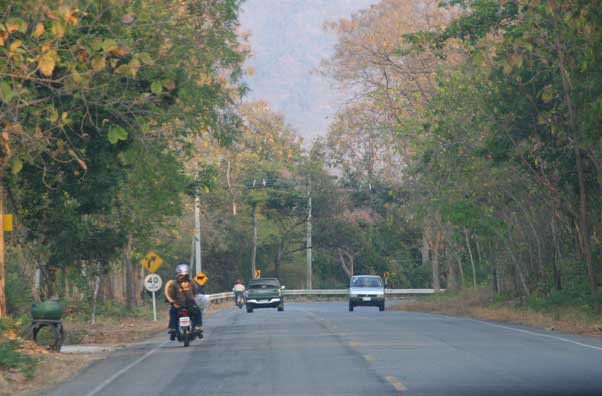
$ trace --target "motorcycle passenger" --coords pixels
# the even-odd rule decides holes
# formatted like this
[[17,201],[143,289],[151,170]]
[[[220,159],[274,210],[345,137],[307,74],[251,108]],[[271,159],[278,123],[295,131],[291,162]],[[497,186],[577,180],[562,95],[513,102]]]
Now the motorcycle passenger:
[[188,264],[183,263],[176,266],[176,278],[168,281],[165,286],[164,292],[167,299],[171,305],[169,315],[169,333],[171,341],[175,340],[176,334],[176,329],[178,321],[178,312],[180,308],[185,307],[189,310],[193,328],[196,333],[201,333],[200,316],[200,309],[196,304],[195,297],[198,293],[198,285],[190,279],[190,268]]
[[236,280],[235,284],[232,290],[233,290],[234,294],[234,299],[235,305],[239,303],[239,302],[243,297],[243,295],[246,289],[241,280],[239,279],[240,280]]

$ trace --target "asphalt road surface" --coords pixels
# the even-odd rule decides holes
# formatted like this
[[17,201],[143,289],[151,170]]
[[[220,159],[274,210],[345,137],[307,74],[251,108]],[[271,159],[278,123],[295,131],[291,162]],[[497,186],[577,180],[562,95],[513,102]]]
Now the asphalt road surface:
[[558,396],[602,395],[602,340],[572,336],[515,326],[431,314],[391,311],[379,312],[377,308],[357,307],[354,312],[348,312],[346,303],[340,302],[318,303],[287,303],[284,313],[271,309],[255,310],[252,314],[233,308],[214,315],[206,324],[206,338],[185,349],[181,343],[168,341],[165,335],[114,353],[85,370],[70,381],[45,393],[54,396],[79,396],[266,395],[298,396],[305,395],[434,395],[457,396],[478,395],[491,396],[525,395]]

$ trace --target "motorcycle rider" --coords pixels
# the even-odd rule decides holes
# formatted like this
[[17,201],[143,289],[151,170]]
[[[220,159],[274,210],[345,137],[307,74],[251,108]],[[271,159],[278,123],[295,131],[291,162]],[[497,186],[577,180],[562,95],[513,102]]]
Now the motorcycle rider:
[[234,301],[236,305],[242,297],[246,289],[244,285],[240,279],[239,279],[237,280],[236,280],[235,284],[232,290],[233,290],[234,294]]
[[197,334],[201,334],[200,309],[196,304],[195,297],[198,293],[198,285],[190,279],[190,266],[184,262],[176,266],[176,278],[168,281],[165,286],[164,292],[166,298],[171,304],[169,315],[169,333],[171,341],[175,340],[176,334],[176,328],[178,320],[178,310],[183,307],[187,307],[191,315],[192,327]]

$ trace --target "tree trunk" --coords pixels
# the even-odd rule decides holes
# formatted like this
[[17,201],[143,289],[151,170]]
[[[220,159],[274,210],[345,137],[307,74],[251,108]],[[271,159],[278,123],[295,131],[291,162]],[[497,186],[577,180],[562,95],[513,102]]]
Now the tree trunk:
[[575,149],[577,173],[579,186],[579,224],[583,254],[585,258],[590,280],[590,287],[592,296],[596,296],[598,288],[597,285],[597,275],[593,263],[592,252],[589,228],[589,220],[587,210],[587,196],[585,182],[585,178],[582,161],[582,154],[580,149],[576,147]]
[[232,203],[232,212],[233,216],[237,216],[237,209],[236,194],[232,187],[231,182],[230,176],[231,170],[231,161],[228,157],[227,162],[226,176],[227,186],[229,191],[231,195]]
[[522,287],[524,294],[524,295],[529,296],[530,292],[528,287],[526,283],[526,280],[521,267],[512,250],[512,248],[508,242],[506,240],[506,244],[507,250],[514,264],[519,278],[520,284]]
[[499,292],[499,285],[497,271],[495,266],[493,266],[492,271],[492,288],[495,294],[498,294]]
[[468,249],[472,270],[473,284],[473,288],[477,288],[476,275],[476,269],[469,238],[468,232],[466,228],[464,228],[464,232],[466,243]]
[[561,31],[557,21],[564,19],[560,9],[558,10],[556,1],[550,1],[552,12],[552,21],[554,25],[555,35],[554,42],[558,57],[558,63],[563,89],[563,99],[568,110],[569,122],[569,136],[574,139],[575,162],[579,189],[579,224],[583,254],[585,258],[590,280],[590,287],[592,296],[596,296],[598,291],[597,276],[593,263],[588,213],[586,184],[585,179],[585,173],[583,166],[582,150],[579,146],[580,138],[578,129],[576,109],[574,105],[572,96],[573,86],[567,65],[572,61],[566,59],[565,50],[560,37]]
[[275,272],[276,278],[280,279],[280,270],[282,258],[283,257],[284,243],[285,242],[281,241],[278,244],[276,257],[275,258]]
[[[350,278],[353,276],[354,272],[354,255],[350,254],[339,248],[337,250],[339,258],[342,268],[348,277]],[[347,260],[344,258],[347,257]]]
[[482,263],[482,258],[480,245],[478,237],[475,237],[475,242],[477,249],[477,255],[479,263]]
[[313,287],[312,282],[312,224],[312,213],[311,178],[309,178],[308,191],[307,189],[308,199],[308,208],[306,224],[306,286],[308,290],[312,290]]
[[463,287],[464,277],[463,265],[461,260],[459,256],[458,255],[457,259],[460,276],[460,281],[461,279],[460,286]]
[[7,314],[6,293],[5,276],[5,255],[4,232],[3,222],[4,218],[4,179],[3,175],[4,170],[3,166],[0,170],[0,317],[5,317]]
[[350,279],[354,274],[354,255],[348,254],[349,265],[350,269]]
[[555,223],[556,221],[556,215],[554,214],[551,221],[551,226],[553,238],[554,245],[553,266],[554,278],[554,282],[556,290],[562,290],[560,270],[559,265],[560,255],[559,236],[557,235]]
[[133,309],[135,302],[135,288],[133,276],[133,270],[131,256],[132,249],[133,243],[133,236],[130,234],[128,237],[126,248],[124,252],[123,259],[123,265],[125,273],[125,283],[126,305],[129,310]]
[[428,226],[425,221],[425,223],[423,229],[422,245],[421,252],[422,259],[421,261],[423,266],[427,266],[430,262],[429,237]]
[[139,306],[144,304],[145,302],[144,280],[145,276],[144,268],[140,265],[139,272],[138,271],[139,275],[137,282],[134,283],[138,285],[137,292],[138,300],[137,305]]
[[456,267],[456,265],[454,265],[453,260],[448,260],[448,265],[447,284],[447,288],[452,290],[456,290],[460,289],[460,285],[461,281],[459,281],[459,273],[458,275],[459,270]]
[[434,242],[431,250],[432,252],[432,265],[433,287],[435,293],[439,293],[441,288],[440,285],[440,247],[442,239],[441,220],[441,216],[439,212],[436,212],[435,233]]
[[36,268],[34,272],[33,281],[32,295],[34,303],[35,302],[40,302],[41,292],[40,287],[41,289],[41,271],[37,262],[38,261],[35,262]]
[[100,276],[98,273],[99,269],[97,264],[97,272],[95,276],[93,295],[92,309],[91,322],[92,325],[95,325],[96,323],[97,303],[100,286]]

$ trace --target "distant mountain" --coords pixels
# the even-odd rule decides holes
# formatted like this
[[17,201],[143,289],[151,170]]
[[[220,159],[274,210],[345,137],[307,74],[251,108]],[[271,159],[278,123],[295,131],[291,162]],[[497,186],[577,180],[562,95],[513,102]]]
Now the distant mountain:
[[274,110],[284,113],[287,120],[307,142],[317,135],[325,135],[329,122],[328,117],[333,115],[338,103],[336,90],[327,79],[318,75],[314,72],[319,66],[321,59],[330,55],[337,40],[333,35],[324,31],[322,27],[325,22],[350,17],[352,13],[356,12],[378,2],[378,0],[247,0],[243,5],[243,11],[241,15],[241,30],[251,32],[250,41],[254,55],[246,65],[255,69],[255,75],[247,78],[247,82],[251,90],[248,100],[266,99]]

